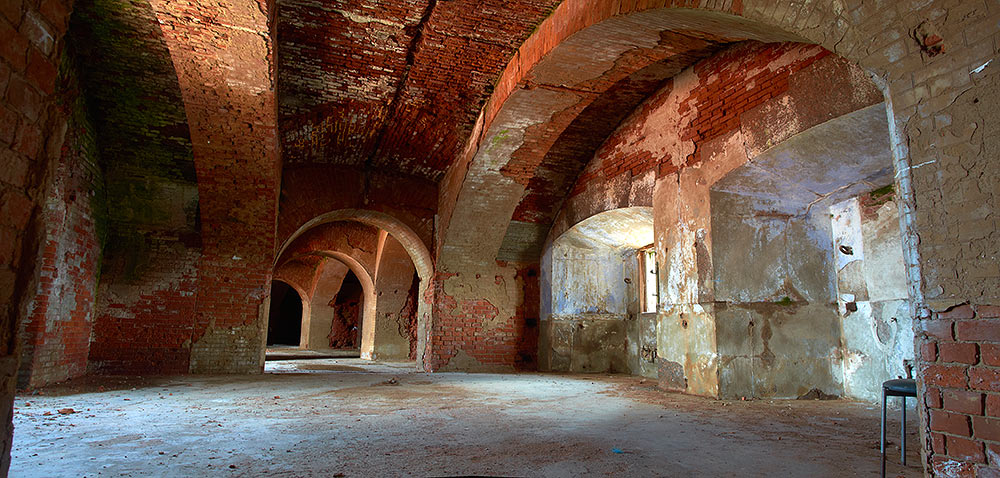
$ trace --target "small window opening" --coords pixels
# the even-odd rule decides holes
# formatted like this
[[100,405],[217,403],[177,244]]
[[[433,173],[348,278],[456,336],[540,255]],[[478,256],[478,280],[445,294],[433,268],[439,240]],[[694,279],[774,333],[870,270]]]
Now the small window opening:
[[658,300],[658,280],[657,265],[654,246],[650,245],[643,248],[638,251],[638,259],[640,271],[640,293],[641,313],[647,313],[656,312]]

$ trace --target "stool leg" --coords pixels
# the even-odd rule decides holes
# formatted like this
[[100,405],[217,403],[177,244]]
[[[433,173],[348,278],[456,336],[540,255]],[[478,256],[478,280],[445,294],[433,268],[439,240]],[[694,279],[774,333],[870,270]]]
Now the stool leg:
[[906,430],[906,396],[902,396],[901,429],[901,462],[905,467],[906,463],[906,459],[905,455],[906,451],[906,436],[905,438]]
[[885,439],[886,417],[886,397],[885,390],[883,387],[882,394],[881,423],[880,440],[881,464],[881,477],[885,478],[886,465],[885,454]]

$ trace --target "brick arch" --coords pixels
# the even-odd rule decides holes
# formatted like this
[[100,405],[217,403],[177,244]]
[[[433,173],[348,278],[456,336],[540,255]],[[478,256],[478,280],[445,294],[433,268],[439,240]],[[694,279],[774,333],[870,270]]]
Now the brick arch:
[[[285,278],[273,277],[271,287],[273,291],[274,282],[280,282],[285,284],[298,294],[301,304],[301,312],[300,323],[303,323],[310,313],[310,299],[308,294],[306,294],[306,290],[295,281],[289,278]],[[267,323],[264,325],[268,326],[272,317],[269,315],[266,319]],[[265,331],[264,336],[265,347],[266,349],[267,335]]]
[[[282,274],[276,273],[272,279],[272,282],[278,281],[283,283],[296,290],[305,305],[310,296],[308,292],[307,288],[303,287],[299,281],[292,277]],[[306,309],[304,308],[303,314],[305,314]]]
[[[418,301],[417,316],[417,353],[416,362],[419,369],[428,368],[426,356],[429,345],[429,337],[432,325],[431,304],[428,300],[428,292],[433,293],[429,287],[434,275],[434,267],[430,252],[417,233],[404,223],[390,215],[378,211],[355,209],[341,209],[319,215],[308,221],[288,237],[278,250],[275,259],[276,264],[295,241],[310,230],[328,223],[343,221],[352,221],[376,227],[385,231],[399,242],[410,256],[420,280],[417,296],[425,299]],[[372,304],[373,320],[367,323],[374,324],[374,298]],[[363,338],[362,350],[364,354],[366,343]]]
[[[648,76],[660,74],[663,81],[726,44],[749,39],[761,41],[809,41],[806,37],[769,25],[774,22],[756,21],[739,16],[744,11],[741,7],[728,11],[664,8],[662,3],[624,6],[608,2],[569,1],[562,3],[525,43],[501,75],[494,93],[485,105],[463,156],[451,166],[442,183],[439,205],[442,265],[457,262],[486,264],[495,259],[524,259],[498,256],[512,216],[533,179],[542,179],[533,189],[541,191],[552,181],[539,167],[562,133],[583,127],[578,136],[586,138],[586,130],[607,117],[600,109],[602,101]],[[545,231],[528,227],[528,235],[541,236]],[[548,167],[556,168],[566,160],[558,160]],[[660,64],[661,71],[652,72],[647,69]],[[572,157],[572,147],[561,155]],[[450,257],[448,250],[463,251]],[[480,234],[484,229],[491,231],[485,238]]]
[[[373,346],[373,337],[371,333],[365,334],[366,329],[373,329],[376,318],[376,293],[375,283],[371,271],[359,260],[346,252],[334,250],[318,250],[291,256],[286,263],[307,258],[321,258],[338,262],[347,267],[358,279],[362,286],[363,306],[362,314],[361,357],[370,359]],[[311,294],[308,299],[310,309],[320,300],[328,301],[331,297],[318,298]],[[303,328],[309,323],[304,314]],[[319,277],[314,277],[315,281],[319,281]],[[314,293],[316,284],[313,285]]]
[[283,242],[275,256],[275,262],[277,262],[294,241],[313,228],[329,223],[343,221],[353,221],[383,229],[398,240],[408,252],[417,270],[422,282],[430,279],[433,273],[433,265],[430,252],[424,243],[410,227],[390,215],[376,211],[356,209],[341,209],[316,216],[302,225]]
[[[846,12],[838,13],[829,5],[788,6],[776,9],[767,2],[742,2],[732,6],[693,7],[687,2],[655,2],[628,5],[615,2],[568,1],[561,4],[522,45],[497,82],[497,87],[484,107],[463,156],[449,170],[443,181],[439,215],[442,264],[525,259],[503,255],[513,245],[504,237],[534,237],[536,244],[544,235],[547,223],[531,224],[530,202],[547,202],[549,223],[553,208],[562,198],[541,193],[555,181],[573,181],[573,170],[561,177],[557,170],[566,158],[556,158],[550,165],[543,162],[564,132],[573,131],[574,122],[625,78],[663,61],[684,65],[684,56],[695,53],[695,45],[676,46],[680,34],[688,43],[698,41],[716,45],[749,39],[767,42],[786,41],[817,43],[881,75],[889,66],[884,50],[872,53],[856,48],[865,36],[853,30]],[[484,242],[481,231],[490,230]]]
[[370,275],[374,275],[380,229],[364,223],[352,221],[336,221],[319,224],[305,231],[290,241],[277,258],[275,269],[276,273],[284,268],[297,257],[316,251],[338,251],[349,255],[362,264]]

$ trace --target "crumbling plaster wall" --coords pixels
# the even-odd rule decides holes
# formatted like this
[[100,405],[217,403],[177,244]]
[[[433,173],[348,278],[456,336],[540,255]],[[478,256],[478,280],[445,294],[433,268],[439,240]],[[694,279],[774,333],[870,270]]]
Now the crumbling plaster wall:
[[629,372],[626,348],[629,316],[626,306],[625,259],[617,248],[567,244],[563,242],[555,245],[542,259],[542,290],[551,293],[551,310],[542,309],[539,334],[539,369],[544,371],[595,372]]
[[715,289],[715,318],[720,366],[719,391],[722,398],[755,397],[797,398],[815,389],[829,395],[842,395],[844,387],[841,366],[841,325],[834,300],[830,217],[826,208],[820,207],[796,214],[756,209],[750,198],[732,193],[712,192],[713,261]]
[[[594,28],[584,28],[614,15],[621,6],[593,5],[566,2],[557,9],[574,18],[567,23],[543,22],[502,73],[491,98],[477,120],[460,158],[450,167],[441,183],[437,238],[439,256],[435,289],[435,327],[480,306],[487,310],[512,311],[524,306],[518,294],[505,293],[481,282],[492,276],[506,284],[519,273],[506,267],[516,261],[524,271],[536,268],[541,251],[534,247],[525,254],[500,255],[505,235],[486,231],[506,231],[546,151],[578,115],[618,81],[659,60],[683,58],[688,65],[700,50],[720,42],[746,38],[791,39],[795,37],[776,31],[766,31],[737,18],[708,15],[701,17],[691,11],[673,11],[677,16],[648,13],[616,18]],[[503,366],[518,359],[503,354],[519,353],[519,337],[504,335],[496,338],[507,344],[483,366]],[[445,336],[447,329],[435,330],[434,341],[440,337],[448,343],[434,356],[434,366],[447,363],[466,342],[464,337],[455,341]],[[711,34],[680,38],[660,34],[669,29],[692,30],[694,25],[704,26]],[[526,239],[532,244],[545,235],[546,224],[528,225]],[[501,318],[511,331],[534,328],[506,316]],[[455,301],[447,289],[477,292]]]
[[411,353],[411,339],[415,339],[415,316],[417,312],[410,300],[410,294],[415,278],[415,267],[409,255],[400,242],[391,236],[383,233],[380,238],[375,275],[376,305],[376,317],[373,334],[373,347],[372,358],[382,360],[409,360]]
[[[865,74],[845,60],[830,56],[819,47],[790,44],[768,45],[750,42],[735,46],[682,72],[630,116],[598,151],[579,179],[557,220],[557,226],[598,198],[624,198],[626,189],[617,186],[625,176],[643,185],[647,175],[652,177],[651,197],[660,281],[657,334],[657,356],[660,384],[663,388],[713,396],[719,396],[719,354],[716,331],[710,196],[710,186],[739,166],[784,139],[827,120],[882,100]],[[631,171],[610,166],[637,157],[648,157],[654,173],[633,176]],[[827,101],[819,92],[834,93],[839,101]],[[642,197],[629,191],[629,197]]]
[[880,398],[882,380],[901,377],[905,378],[910,374],[903,362],[914,360],[913,320],[908,299],[899,225],[899,212],[891,186],[831,206],[838,314],[842,317],[844,385],[846,395],[875,402]]
[[549,371],[642,373],[639,356],[643,349],[655,344],[649,326],[656,323],[639,315],[638,268],[637,249],[652,243],[652,207],[616,208],[585,219],[559,235],[550,237],[541,261],[541,318],[539,334],[539,369]]

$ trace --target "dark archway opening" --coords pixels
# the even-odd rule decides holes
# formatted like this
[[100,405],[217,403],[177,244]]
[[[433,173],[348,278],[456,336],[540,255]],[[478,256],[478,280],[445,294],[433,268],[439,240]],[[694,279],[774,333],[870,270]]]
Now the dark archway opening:
[[363,290],[360,281],[353,272],[348,272],[344,279],[340,289],[333,302],[334,315],[330,332],[328,336],[329,340],[329,346],[334,349],[358,349],[360,345],[361,315],[363,308]]
[[274,281],[272,285],[267,337],[267,345],[288,345],[299,346],[301,338],[302,312],[302,300],[296,290],[283,282]]

